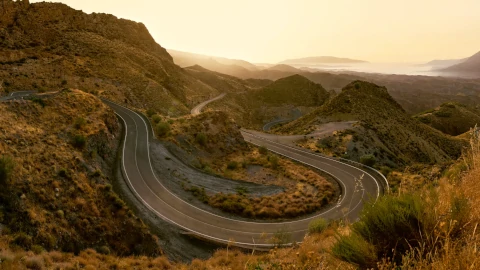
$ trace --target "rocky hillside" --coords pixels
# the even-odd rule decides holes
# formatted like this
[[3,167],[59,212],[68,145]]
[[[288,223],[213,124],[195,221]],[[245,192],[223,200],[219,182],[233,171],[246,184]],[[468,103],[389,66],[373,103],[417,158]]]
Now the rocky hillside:
[[53,250],[76,253],[87,248],[92,248],[106,254],[129,255],[133,254],[156,255],[160,254],[156,237],[151,234],[148,229],[128,208],[112,189],[115,164],[121,132],[115,114],[99,100],[93,96],[77,90],[72,91],[68,90],[49,98],[0,103],[0,178],[1,182],[0,197],[0,228],[10,241],[10,245],[37,252],[44,250]]
[[207,108],[229,111],[233,118],[243,127],[252,127],[261,128],[266,123],[279,118],[296,118],[322,105],[329,98],[329,93],[320,85],[315,83],[300,75],[295,75],[278,80],[259,89],[241,93],[230,94],[222,100],[210,104]]
[[336,154],[357,160],[370,155],[372,159],[394,166],[415,162],[430,163],[443,162],[459,156],[463,145],[462,141],[446,135],[413,119],[405,113],[403,109],[389,94],[386,88],[371,83],[360,81],[355,81],[345,87],[342,92],[320,108],[305,116],[280,128],[280,132],[292,134],[308,134],[315,131],[323,123],[342,121],[359,121],[354,129],[330,138],[324,138],[310,142],[313,149],[321,151],[339,148]]
[[107,97],[140,108],[149,108],[174,115],[186,113],[197,95],[213,95],[218,94],[216,90],[197,81],[174,63],[167,51],[155,42],[143,24],[121,19],[105,14],[87,14],[73,9],[63,4],[45,3],[28,4],[28,1],[16,2],[2,1],[0,23],[0,85],[4,93],[19,90],[53,90],[69,87],[77,88]]
[[444,133],[454,136],[462,134],[468,131],[476,125],[480,124],[480,108],[471,106],[467,106],[459,103],[449,102],[450,103],[445,103],[438,107],[415,116],[416,119]]

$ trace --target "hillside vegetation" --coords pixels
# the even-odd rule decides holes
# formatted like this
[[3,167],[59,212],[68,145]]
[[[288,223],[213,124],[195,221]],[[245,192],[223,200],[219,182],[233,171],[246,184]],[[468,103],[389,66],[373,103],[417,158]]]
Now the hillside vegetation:
[[151,108],[166,114],[176,115],[188,113],[190,105],[204,100],[202,96],[219,95],[217,90],[202,83],[174,64],[173,60],[166,50],[156,43],[143,24],[121,19],[105,14],[87,14],[73,9],[63,4],[42,2],[33,4],[23,1],[10,1],[2,1],[0,24],[0,91],[4,94],[14,91],[33,90],[53,90],[71,87],[80,89],[140,108]]
[[336,96],[320,108],[305,116],[280,128],[279,132],[291,134],[308,134],[318,129],[322,123],[341,121],[358,121],[356,127],[349,131],[341,133],[329,138],[311,139],[303,144],[308,147],[320,151],[336,148],[335,154],[360,161],[361,157],[367,157],[395,167],[396,166],[418,162],[425,163],[439,163],[455,159],[460,155],[464,142],[444,134],[411,118],[389,94],[386,88],[371,83],[360,81],[355,81],[348,85]]
[[[402,194],[392,194],[384,196],[377,204],[369,203],[358,221],[352,224],[331,222],[325,226],[311,227],[310,231],[301,244],[285,248],[276,248],[264,253],[256,252],[243,252],[230,247],[219,250],[208,260],[194,260],[189,264],[181,264],[170,262],[164,257],[153,258],[143,257],[135,257],[121,258],[110,255],[102,255],[91,249],[85,250],[78,255],[56,252],[45,252],[38,254],[18,250],[14,251],[0,242],[0,257],[3,269],[20,269],[48,267],[82,267],[86,269],[130,269],[135,267],[157,269],[357,269],[426,269],[453,270],[476,269],[480,261],[477,247],[480,243],[480,235],[477,228],[480,221],[480,189],[478,179],[480,175],[480,142],[478,137],[471,139],[471,150],[465,153],[464,160],[450,167],[446,176],[438,178],[433,184]],[[457,170],[458,166],[464,167],[461,171]]]
[[210,104],[207,108],[227,110],[242,127],[252,127],[261,128],[264,124],[277,118],[296,118],[322,105],[328,99],[330,94],[320,85],[315,83],[300,75],[295,75],[278,80],[262,88],[244,93],[238,93],[229,95],[225,98]]
[[106,254],[129,255],[135,254],[152,255],[160,254],[156,237],[152,235],[143,223],[135,217],[122,200],[112,190],[113,173],[119,144],[120,128],[114,113],[95,97],[77,90],[66,90],[50,98],[0,103],[0,185],[0,225],[11,246],[33,251],[52,250],[77,253],[87,248],[92,248]]
[[[182,189],[193,194],[198,201],[227,213],[255,219],[278,219],[293,218],[314,213],[327,205],[340,194],[336,183],[333,179],[325,174],[269,152],[264,148],[260,148],[249,145],[245,142],[236,123],[227,113],[220,111],[209,111],[198,115],[166,120],[157,115],[152,116],[152,121],[156,127],[156,134],[161,139],[174,144],[168,144],[172,153],[185,163],[202,171],[213,179],[205,178],[200,182],[187,176],[179,181]],[[164,132],[163,126],[168,126],[168,131]],[[218,179],[217,176],[233,180]]]
[[450,103],[445,103],[438,107],[415,116],[416,119],[442,132],[453,136],[457,136],[467,132],[476,125],[480,124],[480,108],[471,106],[467,106],[459,103],[449,102]]

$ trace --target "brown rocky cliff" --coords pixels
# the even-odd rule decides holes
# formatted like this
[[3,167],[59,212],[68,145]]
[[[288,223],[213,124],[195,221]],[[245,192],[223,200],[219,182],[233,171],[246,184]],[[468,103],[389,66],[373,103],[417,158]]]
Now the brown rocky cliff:
[[4,92],[28,90],[57,90],[69,87],[100,95],[138,108],[153,109],[164,114],[177,115],[188,113],[192,97],[216,95],[218,91],[201,83],[175,64],[165,49],[155,42],[145,25],[106,14],[88,14],[59,3],[36,3],[4,1],[3,14],[0,18],[0,80],[4,80]]

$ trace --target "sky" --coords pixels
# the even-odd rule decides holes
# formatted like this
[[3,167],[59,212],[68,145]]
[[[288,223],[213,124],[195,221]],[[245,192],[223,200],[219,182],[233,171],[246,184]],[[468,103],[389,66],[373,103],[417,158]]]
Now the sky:
[[[216,56],[247,60],[256,63],[275,63],[287,59],[314,56],[328,56],[345,57],[375,62],[424,62],[436,59],[464,58],[480,51],[480,0],[265,0],[94,0],[60,0],[55,2],[61,2],[87,13],[108,13],[119,17],[144,23],[156,41],[165,48]],[[32,3],[41,1],[31,0]]]

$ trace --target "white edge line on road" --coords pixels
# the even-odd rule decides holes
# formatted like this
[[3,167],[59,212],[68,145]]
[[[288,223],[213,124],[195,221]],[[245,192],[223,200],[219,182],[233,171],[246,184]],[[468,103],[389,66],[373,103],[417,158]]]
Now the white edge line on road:
[[[145,205],[159,216],[168,221],[186,230],[207,238],[222,242],[222,243],[229,242],[229,240],[217,238],[212,236],[209,236],[191,229],[185,227],[175,222],[161,214],[148,204],[138,193],[133,186],[126,172],[125,165],[125,147],[128,130],[125,119],[117,113],[116,113],[123,121],[125,125],[125,129],[124,148],[122,152],[122,160],[123,170],[128,180],[130,185],[137,196]],[[268,223],[250,222],[228,218],[211,213],[188,203],[174,194],[161,183],[153,171],[153,168],[150,160],[149,147],[148,148],[148,158],[150,167],[155,178],[160,185],[168,192],[175,197],[194,208],[211,215],[224,219],[242,223],[253,224],[265,224],[267,225],[272,224],[279,225],[300,222],[314,219],[322,216],[339,207],[338,204],[330,209],[315,216],[296,221],[273,223]],[[150,144],[149,141],[148,126],[143,118],[137,113],[127,108],[117,104],[111,101],[107,100],[108,101],[135,114],[144,122],[147,132],[147,143]],[[272,247],[272,244],[257,244],[236,242],[236,244],[251,246],[259,246]],[[318,155],[314,155],[308,152],[304,151],[284,145],[283,146],[318,157],[325,158]],[[344,217],[357,208],[361,201],[361,199],[353,209],[349,209],[348,213],[344,214]],[[326,171],[317,167],[301,161],[288,157],[289,158],[303,163],[320,170]],[[359,168],[334,160],[332,160],[338,163],[343,164],[361,171]],[[260,233],[236,231],[237,232],[251,234],[260,234]],[[163,201],[158,195],[149,188],[151,192],[158,198]],[[247,133],[264,141],[264,139],[258,136],[256,136],[248,132]],[[301,232],[306,231],[309,229],[304,230],[292,231],[293,232]],[[216,226],[197,220],[198,221],[211,226]],[[343,182],[340,181],[345,188],[346,193],[346,188]],[[176,211],[184,215],[173,207],[172,207]],[[228,230],[230,229],[220,228],[224,230]],[[343,201],[346,196],[341,199]],[[272,143],[277,144],[277,143],[272,141]],[[368,176],[372,177],[376,181],[371,175]]]
[[266,139],[247,131],[243,130],[243,131],[251,136],[258,138],[258,139],[268,141],[274,144],[281,145],[307,154],[311,156],[321,157],[335,162],[341,164],[348,166],[368,175],[369,177],[373,179],[377,186],[377,201],[380,196],[380,186],[377,180],[372,175],[365,171],[359,168],[353,166],[349,164],[335,160],[336,159],[329,158],[311,153],[301,149],[278,143],[269,139]]
[[[125,130],[124,143],[122,151],[122,168],[131,188],[137,196],[137,198],[141,200],[145,206],[155,213],[160,217],[165,220],[186,230],[208,239],[214,240],[223,243],[228,243],[232,241],[229,239],[223,239],[207,235],[204,234],[183,226],[168,218],[163,215],[157,211],[143,199],[134,187],[126,171],[125,166],[125,149],[127,136],[128,132],[128,128],[125,120],[122,116],[115,112],[122,120],[125,126]],[[257,247],[257,246],[268,247],[274,247],[274,244],[258,244],[252,243],[234,242],[234,244]],[[245,232],[237,231],[237,232],[249,234],[263,234],[261,233],[257,233]],[[151,191],[158,199],[158,196],[147,186]],[[228,229],[221,228],[221,229],[228,230]],[[206,224],[212,226],[214,225],[208,224]],[[299,230],[295,232],[300,232]],[[301,243],[300,241],[296,243]],[[181,213],[184,215],[186,214]],[[138,170],[138,165],[137,168]]]

